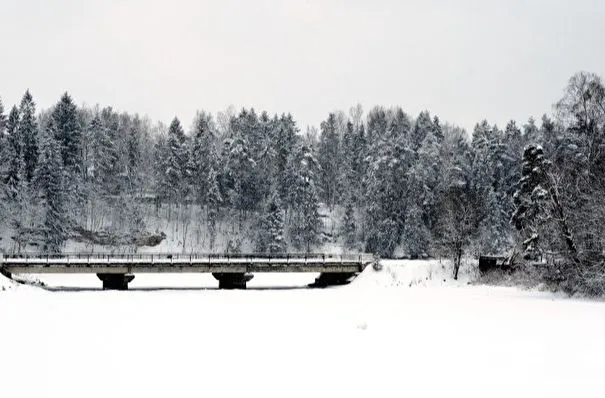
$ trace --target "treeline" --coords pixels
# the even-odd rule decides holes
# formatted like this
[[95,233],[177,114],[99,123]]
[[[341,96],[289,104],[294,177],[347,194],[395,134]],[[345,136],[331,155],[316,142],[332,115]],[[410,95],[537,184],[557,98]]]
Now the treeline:
[[134,233],[145,231],[148,212],[162,212],[185,237],[192,224],[202,225],[209,239],[206,250],[224,250],[216,244],[217,226],[226,222],[257,251],[313,250],[330,243],[351,250],[374,252],[384,257],[399,256],[419,257],[450,255],[458,262],[465,251],[488,254],[517,253],[527,256],[556,259],[566,264],[589,264],[594,275],[602,259],[605,176],[605,91],[600,77],[581,72],[572,77],[562,99],[556,104],[554,119],[544,115],[538,124],[533,118],[522,124],[511,121],[503,128],[481,121],[470,135],[425,111],[413,118],[400,108],[374,107],[364,116],[360,105],[345,112],[331,112],[318,128],[301,132],[291,114],[272,115],[252,109],[230,110],[214,115],[200,111],[187,131],[176,117],[168,127],[110,108],[77,107],[66,93],[53,108],[37,114],[31,93],[26,92],[20,104],[5,114],[0,103],[2,223],[10,234],[11,250],[21,251],[34,244],[47,251],[60,251],[74,227]]

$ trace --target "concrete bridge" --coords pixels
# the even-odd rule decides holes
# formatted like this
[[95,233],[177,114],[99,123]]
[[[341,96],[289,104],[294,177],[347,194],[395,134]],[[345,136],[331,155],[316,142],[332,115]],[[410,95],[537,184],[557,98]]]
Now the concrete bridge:
[[39,253],[0,256],[0,272],[11,279],[13,274],[58,274],[63,273],[96,274],[103,284],[103,289],[127,290],[136,273],[211,273],[219,282],[219,289],[245,289],[248,281],[253,278],[253,273],[270,272],[307,272],[320,274],[312,286],[320,287],[347,283],[375,261],[372,254],[342,254],[336,255],[319,253],[251,254],[182,254],[170,253],[136,254],[81,253],[47,254]]

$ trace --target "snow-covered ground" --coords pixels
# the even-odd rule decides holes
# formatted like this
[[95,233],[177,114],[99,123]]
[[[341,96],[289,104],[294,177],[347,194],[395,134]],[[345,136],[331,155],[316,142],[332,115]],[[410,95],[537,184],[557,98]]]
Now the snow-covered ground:
[[369,268],[349,286],[312,290],[303,287],[317,276],[310,274],[257,274],[246,291],[218,291],[216,281],[208,275],[137,275],[128,292],[99,291],[100,282],[93,276],[38,276],[42,281],[59,292],[14,284],[0,276],[0,397],[199,397],[203,396],[322,397],[547,397],[600,396],[605,387],[605,303],[566,299],[552,294],[506,288],[467,285],[473,274],[466,266],[458,283],[451,282],[449,264],[436,261],[385,261],[381,272]]

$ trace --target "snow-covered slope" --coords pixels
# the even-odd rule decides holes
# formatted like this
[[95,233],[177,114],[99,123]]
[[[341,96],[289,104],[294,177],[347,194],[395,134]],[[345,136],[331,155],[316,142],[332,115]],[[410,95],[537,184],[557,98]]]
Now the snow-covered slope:
[[16,289],[19,285],[16,282],[8,278],[1,274],[0,275],[0,292]]
[[457,281],[453,281],[453,267],[451,261],[443,259],[436,259],[432,260],[381,260],[382,270],[379,272],[375,271],[372,267],[368,267],[354,282],[357,287],[385,287],[444,286],[465,285],[477,278],[477,265],[475,260],[464,260],[461,265],[459,272],[459,277]]
[[[442,277],[449,275],[448,265],[435,262],[386,262],[382,272],[368,268],[353,284],[330,289],[311,290],[302,288],[314,275],[258,275],[247,291],[218,291],[214,279],[193,275],[137,276],[131,292],[116,292],[72,289],[77,286],[100,287],[96,276],[39,277],[50,286],[72,287],[59,293],[31,288],[0,293],[0,397],[43,397],[197,397],[201,396],[326,397],[545,397],[598,396],[605,387],[601,365],[605,352],[605,303],[563,299],[544,293],[443,282]],[[267,290],[262,287],[280,285],[281,289]],[[159,285],[173,290],[154,290]]]

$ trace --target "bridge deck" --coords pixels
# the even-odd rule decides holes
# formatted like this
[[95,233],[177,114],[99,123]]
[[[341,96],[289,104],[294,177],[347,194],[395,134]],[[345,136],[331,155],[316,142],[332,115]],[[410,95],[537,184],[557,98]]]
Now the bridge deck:
[[360,272],[375,259],[370,254],[346,254],[338,255],[316,254],[279,254],[273,255],[251,254],[232,255],[198,254],[93,254],[72,253],[59,255],[34,254],[0,257],[0,267],[12,274],[80,273],[115,274],[150,273],[248,273],[271,272],[308,272],[331,273],[355,273]]

